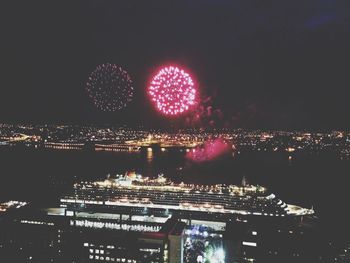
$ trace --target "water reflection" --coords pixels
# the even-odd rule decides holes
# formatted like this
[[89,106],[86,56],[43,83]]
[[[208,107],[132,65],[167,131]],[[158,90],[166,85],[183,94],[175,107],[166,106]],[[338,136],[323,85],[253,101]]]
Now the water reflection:
[[146,153],[147,162],[152,162],[152,161],[154,157],[153,150],[150,146],[148,149],[147,147],[147,155]]

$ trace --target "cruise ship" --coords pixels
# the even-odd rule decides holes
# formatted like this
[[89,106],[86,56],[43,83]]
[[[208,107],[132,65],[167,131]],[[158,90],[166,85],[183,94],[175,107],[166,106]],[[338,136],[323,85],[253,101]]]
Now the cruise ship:
[[313,216],[305,216],[314,214],[313,209],[308,209],[286,203],[264,187],[251,185],[243,180],[241,185],[198,185],[173,182],[162,175],[155,178],[146,178],[134,172],[98,181],[76,183],[60,200],[60,206],[43,209],[30,205],[25,202],[11,201],[0,205],[0,254],[16,260],[11,262],[27,262],[29,258],[34,262],[80,262],[171,263],[194,262],[297,262],[327,262],[334,257],[330,250],[325,250],[324,244],[329,240],[314,234]]
[[61,207],[65,209],[67,213],[86,212],[91,211],[103,213],[126,214],[133,214],[158,216],[177,216],[182,218],[195,219],[212,219],[216,221],[220,219],[226,220],[233,216],[253,216],[276,217],[301,216],[314,214],[314,210],[305,208],[295,205],[288,204],[281,200],[273,193],[264,187],[246,184],[238,185],[226,185],[222,184],[210,185],[202,185],[179,183],[175,183],[161,175],[156,178],[143,177],[135,173],[129,173],[125,175],[119,175],[114,178],[108,177],[107,179],[94,182],[84,182],[76,183],[72,191],[61,198]]

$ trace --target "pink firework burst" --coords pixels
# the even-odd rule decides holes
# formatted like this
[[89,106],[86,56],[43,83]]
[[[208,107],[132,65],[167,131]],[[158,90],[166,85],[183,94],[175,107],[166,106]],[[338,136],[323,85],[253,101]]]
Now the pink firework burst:
[[203,145],[196,147],[186,154],[186,158],[192,161],[200,163],[201,162],[205,162],[212,161],[227,153],[231,152],[234,147],[231,143],[219,138],[215,139],[206,141]]
[[162,113],[166,115],[173,115],[173,116],[181,114],[189,110],[191,106],[195,105],[196,99],[196,89],[193,81],[190,75],[182,69],[176,66],[167,66],[160,69],[157,73],[152,79],[148,88],[148,93],[151,99],[154,103],[157,109]]

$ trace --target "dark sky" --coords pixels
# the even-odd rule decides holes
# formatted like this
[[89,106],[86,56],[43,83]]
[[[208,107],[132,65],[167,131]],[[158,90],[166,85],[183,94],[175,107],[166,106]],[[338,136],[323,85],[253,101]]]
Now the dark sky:
[[[350,128],[348,96],[350,85],[350,1],[320,0],[297,1],[265,0],[237,0],[139,1],[86,1],[57,1],[56,5],[49,1],[7,1],[1,4],[0,19],[0,121],[97,123],[165,125],[184,122],[185,116],[175,120],[168,120],[154,111],[145,94],[146,85],[151,73],[163,63],[174,62],[191,70],[198,80],[201,96],[211,99],[208,104],[216,114],[206,116],[206,121],[214,120],[215,124],[236,127],[267,128]],[[92,105],[85,91],[85,84],[89,74],[99,64],[108,62],[122,65],[132,76],[136,90],[136,97],[126,110],[110,114],[100,112]]]

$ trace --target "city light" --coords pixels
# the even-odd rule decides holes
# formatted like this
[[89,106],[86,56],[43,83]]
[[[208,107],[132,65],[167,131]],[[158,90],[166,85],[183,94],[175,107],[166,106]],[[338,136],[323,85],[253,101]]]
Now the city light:
[[225,253],[224,249],[219,247],[220,248],[211,248],[206,252],[206,256],[205,256],[207,261],[205,262],[216,263],[225,263]]

